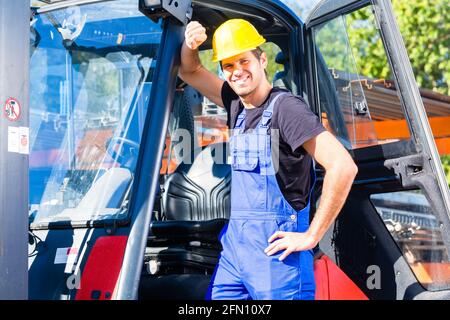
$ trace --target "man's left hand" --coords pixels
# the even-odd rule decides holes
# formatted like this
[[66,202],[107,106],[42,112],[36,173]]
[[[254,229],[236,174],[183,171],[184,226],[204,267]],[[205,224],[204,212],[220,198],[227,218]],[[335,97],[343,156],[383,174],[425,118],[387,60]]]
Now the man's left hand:
[[317,241],[310,235],[308,233],[292,232],[276,231],[268,240],[268,242],[271,243],[264,251],[268,256],[270,256],[281,250],[285,250],[279,258],[280,261],[284,260],[287,256],[293,252],[303,251],[313,249],[317,245]]

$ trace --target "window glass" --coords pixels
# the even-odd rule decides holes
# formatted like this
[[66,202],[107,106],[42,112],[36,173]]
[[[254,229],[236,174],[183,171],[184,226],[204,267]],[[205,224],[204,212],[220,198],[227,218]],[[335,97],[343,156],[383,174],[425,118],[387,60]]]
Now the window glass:
[[36,15],[31,24],[30,97],[30,220],[35,223],[49,223],[57,221],[80,221],[113,218],[117,218],[126,213],[126,196],[131,187],[150,96],[154,68],[162,31],[159,23],[154,23],[138,11],[138,0],[119,0],[69,7]]
[[385,50],[383,46],[381,36],[372,12],[372,5],[352,13],[340,16],[330,21],[313,28],[314,39],[316,48],[316,59],[318,66],[318,82],[323,124],[340,139],[347,148],[359,148],[393,142],[410,138],[410,132],[393,78]]
[[223,142],[228,142],[229,136],[229,129],[227,123],[227,113],[225,109],[216,105],[193,88],[184,84],[177,89],[175,95],[173,111],[170,116],[160,174],[172,174],[181,163],[191,164],[197,151],[208,145]]
[[387,228],[400,248],[406,260],[409,264],[416,276],[419,282],[429,290],[450,289],[450,262],[448,252],[443,242],[441,231],[441,223],[436,217],[425,196],[419,189],[414,191],[406,191],[377,194],[371,195],[370,199],[383,220]]

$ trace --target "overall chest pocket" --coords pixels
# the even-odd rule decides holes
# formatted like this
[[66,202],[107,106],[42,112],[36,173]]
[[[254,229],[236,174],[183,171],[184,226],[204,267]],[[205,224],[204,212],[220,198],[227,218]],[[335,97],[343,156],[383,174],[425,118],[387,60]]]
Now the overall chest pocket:
[[267,157],[270,156],[270,151],[268,152],[267,146],[270,145],[270,138],[269,136],[254,132],[255,133],[242,133],[232,136],[230,140],[230,148],[232,164],[232,168],[239,171],[258,172],[260,165],[265,166],[268,161]]
[[257,171],[259,162],[258,156],[252,155],[251,156],[243,154],[244,155],[238,154],[234,155],[232,155],[232,166],[233,170],[241,171],[245,171],[252,172]]

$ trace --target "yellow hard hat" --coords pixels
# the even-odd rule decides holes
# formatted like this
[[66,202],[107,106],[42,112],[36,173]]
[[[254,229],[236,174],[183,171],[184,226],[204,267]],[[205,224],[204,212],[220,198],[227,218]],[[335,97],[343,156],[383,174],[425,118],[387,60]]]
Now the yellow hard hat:
[[247,21],[242,19],[230,19],[218,27],[213,36],[212,42],[213,50],[213,62],[217,62],[222,60],[256,48],[267,41],[261,36],[253,25]]

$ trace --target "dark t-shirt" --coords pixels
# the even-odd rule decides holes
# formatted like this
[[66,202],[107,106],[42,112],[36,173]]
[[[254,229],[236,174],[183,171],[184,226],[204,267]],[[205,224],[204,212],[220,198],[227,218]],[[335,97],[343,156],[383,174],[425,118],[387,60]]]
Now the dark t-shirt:
[[[276,174],[276,178],[283,195],[295,210],[300,210],[304,208],[308,199],[310,187],[310,175],[311,157],[302,147],[303,143],[319,134],[325,130],[318,118],[310,109],[306,102],[300,97],[292,95],[290,93],[279,98],[277,104],[274,108],[274,112],[268,129],[279,129],[279,168]],[[228,124],[229,128],[234,128],[237,117],[244,107],[238,96],[237,96],[226,81],[222,88],[221,96],[224,106],[228,113]],[[274,97],[281,92],[290,92],[286,90],[278,88],[273,88],[267,98],[259,107],[252,109],[246,109],[245,130],[254,129],[260,120],[263,112],[267,108]]]

